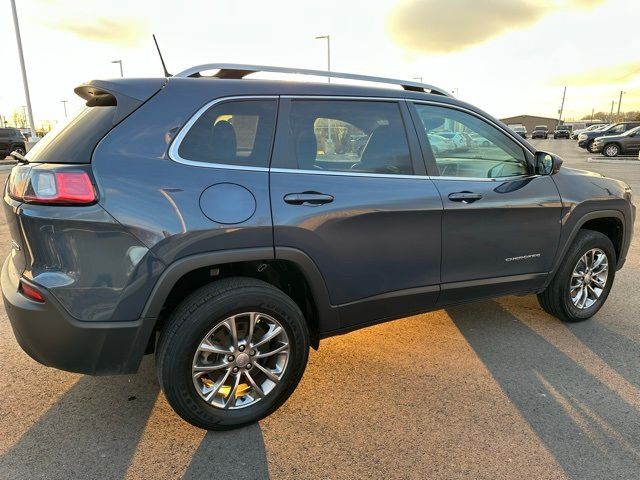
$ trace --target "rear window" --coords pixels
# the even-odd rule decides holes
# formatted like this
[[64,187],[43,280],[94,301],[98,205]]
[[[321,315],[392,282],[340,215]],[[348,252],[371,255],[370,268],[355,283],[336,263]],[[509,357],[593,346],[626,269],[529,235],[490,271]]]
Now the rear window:
[[215,104],[195,121],[179,144],[178,154],[181,159],[202,163],[221,164],[236,166],[268,167],[275,125],[276,101],[267,99],[259,100],[238,100]]
[[11,138],[19,136],[14,129],[4,128],[0,128],[0,138]]
[[116,110],[116,106],[96,106],[92,107],[84,107],[71,117],[68,122],[58,126],[42,138],[29,152],[26,157],[30,162],[63,163],[90,163],[93,151],[98,142],[109,132],[114,125],[114,117]]

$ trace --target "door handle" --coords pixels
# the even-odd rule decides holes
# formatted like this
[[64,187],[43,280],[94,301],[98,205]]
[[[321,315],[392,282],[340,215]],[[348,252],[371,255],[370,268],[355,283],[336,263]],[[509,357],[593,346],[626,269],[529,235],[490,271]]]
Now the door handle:
[[467,204],[472,203],[482,198],[482,194],[466,191],[458,192],[452,193],[448,195],[449,200],[453,201],[460,202]]
[[314,206],[318,206],[332,202],[335,198],[333,196],[316,192],[304,192],[300,193],[291,193],[284,196],[284,201],[289,204],[295,205]]

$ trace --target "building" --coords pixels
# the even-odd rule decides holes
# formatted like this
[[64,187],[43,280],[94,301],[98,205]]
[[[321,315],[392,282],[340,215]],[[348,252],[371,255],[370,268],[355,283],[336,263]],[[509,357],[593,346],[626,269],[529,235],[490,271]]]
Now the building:
[[535,126],[542,125],[546,125],[551,133],[556,127],[558,123],[558,118],[552,118],[539,116],[525,115],[518,115],[520,116],[515,116],[501,119],[501,121],[507,125],[516,124],[521,124],[526,128],[528,133],[530,133],[534,130]]

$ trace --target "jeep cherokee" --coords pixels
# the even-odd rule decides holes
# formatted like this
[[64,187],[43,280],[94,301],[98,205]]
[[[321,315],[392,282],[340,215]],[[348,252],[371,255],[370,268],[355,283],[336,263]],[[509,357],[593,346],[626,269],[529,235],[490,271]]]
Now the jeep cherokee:
[[[185,420],[204,429],[228,429],[256,421],[277,409],[294,390],[305,370],[309,347],[318,348],[321,339],[370,325],[478,299],[536,292],[543,310],[567,322],[589,319],[603,306],[629,248],[635,212],[627,184],[589,172],[563,168],[557,156],[537,150],[495,118],[437,88],[423,84],[347,74],[240,65],[211,64],[192,68],[170,78],[91,81],[74,89],[87,105],[67,126],[45,137],[14,167],[5,187],[4,205],[13,245],[1,271],[3,299],[18,343],[32,357],[46,366],[94,375],[136,372],[144,354],[155,352],[159,382],[171,406]],[[397,88],[244,79],[257,71],[301,73],[394,84]],[[482,140],[462,149],[443,143],[433,150],[430,139],[452,131]],[[351,139],[367,137],[362,146]]]

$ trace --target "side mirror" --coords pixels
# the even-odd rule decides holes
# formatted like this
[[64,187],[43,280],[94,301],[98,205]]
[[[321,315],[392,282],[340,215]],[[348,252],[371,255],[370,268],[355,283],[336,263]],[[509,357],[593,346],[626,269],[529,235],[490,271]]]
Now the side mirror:
[[561,158],[556,155],[546,152],[542,151],[538,151],[535,156],[536,162],[535,169],[536,167],[536,173],[540,175],[550,175],[554,174],[558,172],[563,162]]

